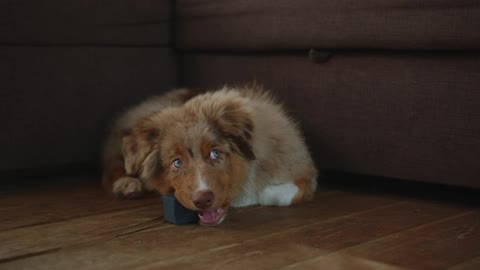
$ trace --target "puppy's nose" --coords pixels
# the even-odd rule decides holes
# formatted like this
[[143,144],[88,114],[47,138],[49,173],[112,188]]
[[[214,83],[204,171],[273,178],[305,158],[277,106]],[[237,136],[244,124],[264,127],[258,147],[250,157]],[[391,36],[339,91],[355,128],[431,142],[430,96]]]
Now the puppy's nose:
[[208,208],[212,205],[215,198],[215,196],[213,192],[208,190],[206,191],[200,191],[196,192],[193,196],[193,202],[196,207],[203,210]]

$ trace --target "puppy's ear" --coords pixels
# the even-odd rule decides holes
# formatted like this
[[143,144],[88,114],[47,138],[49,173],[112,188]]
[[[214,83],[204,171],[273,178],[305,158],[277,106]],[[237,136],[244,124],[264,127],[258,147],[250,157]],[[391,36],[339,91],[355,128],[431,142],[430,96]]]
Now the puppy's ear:
[[154,129],[137,129],[126,132],[122,139],[122,151],[124,158],[124,164],[127,175],[143,178],[151,178],[155,175],[159,165],[158,154],[158,150],[154,141],[155,137],[158,135],[158,131]]
[[254,127],[252,119],[251,112],[247,109],[245,104],[237,102],[227,102],[222,105],[220,111],[216,113],[217,118],[213,119],[214,123],[224,137],[228,140],[235,151],[243,157],[249,160],[255,160],[256,157],[252,149],[252,135]]

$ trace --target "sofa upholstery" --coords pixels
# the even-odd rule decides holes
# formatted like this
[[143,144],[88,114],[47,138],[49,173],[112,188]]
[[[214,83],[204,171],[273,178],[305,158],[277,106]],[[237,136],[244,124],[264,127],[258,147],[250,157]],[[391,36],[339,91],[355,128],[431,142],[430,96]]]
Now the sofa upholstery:
[[475,0],[344,0],[327,1],[311,0],[284,0],[248,1],[226,0],[219,1],[211,0],[176,0],[176,42],[180,48],[191,50],[253,51],[286,50],[313,48],[359,49],[446,50],[468,49],[477,50],[480,46],[480,37],[478,29],[480,22],[480,3]]
[[[480,3],[476,1],[422,1],[406,0],[382,1],[378,0],[358,1],[345,0],[335,1],[250,1],[178,0],[176,4],[176,44],[184,53],[182,63],[182,81],[185,86],[215,88],[226,83],[241,84],[255,81],[274,91],[285,103],[302,125],[319,167],[323,169],[461,186],[480,187],[480,96],[480,33],[477,29],[480,22]],[[307,53],[313,47],[321,59],[312,59]]]
[[127,107],[149,96],[164,91],[177,85],[176,58],[171,47],[170,28],[171,23],[170,1],[130,0],[113,1],[109,0],[65,1],[54,0],[44,1],[31,1],[15,0],[0,2],[0,119],[2,126],[0,137],[2,152],[0,159],[0,171],[44,170],[49,168],[54,172],[60,168],[93,168],[99,165],[101,143],[114,116]]
[[151,45],[166,46],[170,41],[171,1],[133,0],[83,0],[77,1],[53,0],[12,0],[0,2],[0,40],[2,44],[45,45],[111,45],[136,45],[140,46]]
[[183,76],[185,85],[207,88],[221,87],[225,82],[240,85],[254,81],[264,84],[266,88],[271,89],[288,107],[293,116],[300,121],[319,167],[323,169],[440,183],[470,186],[478,186],[480,146],[480,89],[471,86],[480,85],[480,54],[466,54],[392,53],[375,53],[371,54],[340,52],[334,54],[327,63],[315,63],[305,54],[265,55],[261,54],[237,55],[226,54],[190,53],[183,57]]
[[301,124],[320,169],[480,188],[480,170],[478,164],[480,153],[480,2],[473,0],[399,0],[279,1],[189,0],[164,1],[136,0],[33,1],[15,0],[0,2],[0,119],[2,123],[0,172],[18,170],[98,167],[101,142],[113,118],[125,108],[151,95],[161,93],[175,86],[209,89],[221,86],[257,82],[272,90]]

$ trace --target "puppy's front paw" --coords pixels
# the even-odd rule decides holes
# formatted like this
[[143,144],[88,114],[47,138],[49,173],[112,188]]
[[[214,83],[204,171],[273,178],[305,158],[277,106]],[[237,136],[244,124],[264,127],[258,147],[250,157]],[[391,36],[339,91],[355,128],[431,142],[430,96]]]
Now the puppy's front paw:
[[143,185],[139,179],[131,177],[126,176],[121,178],[120,178],[114,182],[113,187],[113,192],[117,197],[122,198],[127,198],[129,199],[141,197],[144,191]]

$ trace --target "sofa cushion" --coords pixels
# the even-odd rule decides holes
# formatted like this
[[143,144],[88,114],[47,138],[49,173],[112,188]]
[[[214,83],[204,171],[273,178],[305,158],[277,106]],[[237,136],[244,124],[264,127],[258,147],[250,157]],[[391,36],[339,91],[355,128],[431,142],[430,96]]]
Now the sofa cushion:
[[480,2],[476,0],[361,0],[295,0],[236,1],[232,0],[176,0],[176,42],[180,48],[191,50],[276,50],[318,48],[357,48],[454,50],[459,49],[480,49]]
[[51,168],[57,170],[67,167],[99,167],[101,144],[114,117],[128,107],[151,95],[161,93],[176,85],[176,67],[175,58],[172,51],[166,48],[118,47],[14,47],[4,46],[0,51],[0,79],[2,83],[0,95],[0,121],[2,125],[0,136],[1,153],[0,162],[0,170],[47,169]]
[[221,86],[226,83],[235,84],[256,81],[273,90],[285,102],[294,116],[301,121],[310,146],[320,167],[326,169],[431,182],[480,187],[480,146],[480,54],[457,53],[445,54],[410,53],[378,53],[374,54],[346,53],[334,54],[327,63],[314,63],[304,54],[289,55],[283,54],[225,54],[191,53],[184,56],[184,85],[189,86],[212,88]]
[[147,45],[164,45],[170,43],[170,1],[134,0],[83,0],[79,1],[51,0],[14,0],[12,1],[0,1],[0,43],[7,44],[80,44]]

